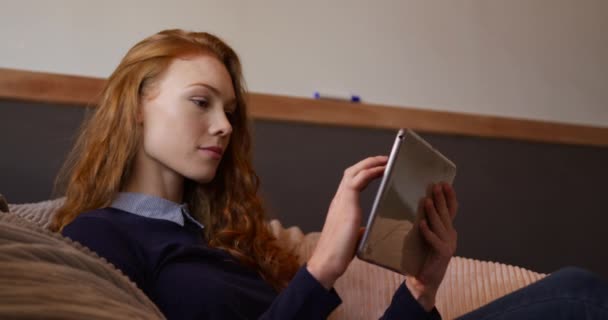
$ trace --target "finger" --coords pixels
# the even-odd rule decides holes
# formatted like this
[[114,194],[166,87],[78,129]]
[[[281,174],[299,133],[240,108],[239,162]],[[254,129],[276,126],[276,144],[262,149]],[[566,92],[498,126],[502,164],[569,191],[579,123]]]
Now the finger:
[[364,227],[360,227],[358,235],[360,240],[360,238],[362,238],[365,232],[366,228]]
[[445,184],[443,190],[444,188],[444,193],[447,199],[447,204],[449,211],[451,219],[454,220],[458,210],[458,203],[456,193],[454,189],[451,185],[447,184]]
[[426,197],[432,197],[432,192],[434,185],[435,184],[429,184],[426,189]]
[[446,199],[444,195],[442,184],[436,184],[433,189],[433,195],[434,203],[435,207],[444,226],[449,231],[452,227],[452,220],[447,206]]
[[424,237],[434,250],[442,254],[444,254],[447,249],[443,241],[432,231],[430,229],[428,225],[427,220],[422,220],[420,224],[420,228],[422,233]]
[[364,190],[368,185],[371,181],[383,175],[386,166],[379,166],[363,170],[353,178],[352,177],[351,185],[355,190],[360,191]]
[[[431,198],[431,200],[433,196],[433,192],[434,184],[430,183],[432,184],[427,185],[426,192],[426,198]],[[422,201],[422,204],[423,210],[426,205],[426,199],[425,201]],[[424,198],[422,199],[424,200]]]
[[357,191],[361,191],[366,188],[369,183],[376,178],[380,177],[384,174],[384,170],[387,166],[377,166],[361,170],[357,175],[351,178],[346,177],[346,184]]
[[377,156],[373,157],[369,157],[365,159],[346,169],[343,176],[349,177],[353,177],[357,175],[361,171],[368,168],[373,167],[384,164],[388,161],[388,156]]
[[446,240],[446,229],[443,224],[434,206],[433,201],[429,198],[425,198],[424,206],[426,214],[427,219],[430,223],[430,227],[442,240]]
[[[357,239],[356,243],[355,248],[358,248],[363,237],[365,232],[366,227],[360,227],[357,233]],[[356,251],[355,249],[355,253],[356,255]]]
[[428,219],[427,216],[425,209],[424,210],[425,204],[425,199],[427,198],[421,198],[418,203],[418,205],[416,213],[417,214],[416,219],[417,221],[421,221],[424,219]]
[[357,233],[357,238],[355,246],[355,250],[353,253],[353,258],[356,254],[357,250],[358,247],[359,249],[360,242],[361,242],[365,232],[366,227],[360,227]]

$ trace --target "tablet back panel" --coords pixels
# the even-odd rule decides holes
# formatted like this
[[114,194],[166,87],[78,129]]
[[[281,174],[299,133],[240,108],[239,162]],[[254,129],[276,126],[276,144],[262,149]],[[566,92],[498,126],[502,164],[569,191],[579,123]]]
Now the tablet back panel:
[[452,184],[456,173],[456,166],[449,160],[411,130],[400,130],[397,136],[369,219],[365,234],[358,251],[359,258],[385,267],[404,274],[417,274],[426,256],[428,249],[419,231],[418,225],[425,213],[417,209],[420,201],[426,194],[427,187],[432,183],[447,182]]

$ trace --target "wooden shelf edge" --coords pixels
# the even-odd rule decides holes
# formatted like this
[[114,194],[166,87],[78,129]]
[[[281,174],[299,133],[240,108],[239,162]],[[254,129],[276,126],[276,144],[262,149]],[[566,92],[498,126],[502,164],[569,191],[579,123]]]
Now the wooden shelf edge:
[[[308,123],[329,125],[391,129],[410,128],[423,132],[434,133],[523,140],[540,142],[597,146],[608,147],[608,127],[600,127],[481,115],[419,109],[410,107],[394,107],[372,104],[354,104],[340,101],[320,100],[256,93],[249,93],[250,114],[254,119]],[[95,104],[105,84],[105,79],[90,77],[56,74],[0,68],[0,99],[43,102],[82,106],[90,106]]]

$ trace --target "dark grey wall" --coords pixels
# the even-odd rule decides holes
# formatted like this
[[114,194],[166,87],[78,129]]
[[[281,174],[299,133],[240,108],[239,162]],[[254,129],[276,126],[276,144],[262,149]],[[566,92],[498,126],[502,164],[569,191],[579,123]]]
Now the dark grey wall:
[[[608,278],[608,255],[605,247],[608,242],[608,213],[604,206],[605,183],[608,179],[608,171],[604,166],[608,161],[608,148],[561,145],[498,139],[421,134],[459,166],[455,184],[461,207],[455,224],[460,234],[457,255],[486,260],[493,260],[525,267],[541,272],[550,272],[563,265],[580,265]],[[341,178],[343,170],[366,156],[389,153],[395,131],[260,121],[254,123],[255,153],[254,163],[262,180],[262,191],[270,216],[279,218],[285,226],[298,225],[306,232],[320,230],[329,204]],[[70,145],[84,114],[84,108],[0,101],[0,191],[13,203],[44,200],[49,198],[53,178]],[[378,184],[377,180],[361,195],[366,220]]]
[[79,127],[84,117],[86,109],[81,107],[73,107],[6,101],[0,100],[0,193],[4,194],[10,203],[19,203],[40,201],[50,199],[54,178],[72,145]]
[[[603,197],[607,190],[608,172],[605,167],[608,162],[608,148],[585,147],[526,142],[510,140],[423,134],[421,135],[458,165],[458,173],[454,183],[460,204],[456,225],[459,235],[458,255],[519,265],[543,272],[550,272],[563,265],[580,265],[608,277],[607,231],[608,216]],[[307,231],[320,229],[329,203],[340,180],[343,169],[368,155],[387,154],[394,139],[394,131],[264,122],[256,125],[256,165],[263,180],[263,191],[266,196],[270,213],[279,217],[286,225],[297,224]],[[362,202],[366,219],[378,186],[377,181],[363,193]]]

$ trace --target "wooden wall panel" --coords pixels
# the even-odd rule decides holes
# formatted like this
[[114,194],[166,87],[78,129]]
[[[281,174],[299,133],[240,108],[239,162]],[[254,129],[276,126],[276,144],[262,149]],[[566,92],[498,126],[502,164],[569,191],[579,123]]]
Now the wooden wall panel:
[[[248,98],[250,103],[250,113],[254,119],[308,123],[354,127],[393,129],[405,127],[423,132],[495,138],[503,138],[554,143],[603,146],[608,146],[608,127],[598,127],[479,115],[417,109],[409,107],[393,107],[370,104],[356,104],[338,101],[318,100],[254,93],[250,93]],[[53,74],[0,68],[0,98],[27,101],[31,101],[72,105],[94,105],[105,83],[104,79],[87,77]]]

